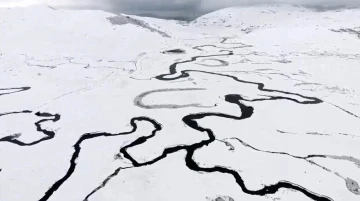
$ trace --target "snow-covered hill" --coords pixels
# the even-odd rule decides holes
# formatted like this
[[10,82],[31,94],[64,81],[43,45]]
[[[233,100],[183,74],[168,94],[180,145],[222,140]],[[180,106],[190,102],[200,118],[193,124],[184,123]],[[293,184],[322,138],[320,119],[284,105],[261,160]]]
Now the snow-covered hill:
[[[6,52],[17,53],[51,54],[60,53],[67,55],[95,54],[101,57],[109,57],[120,54],[127,54],[133,52],[125,50],[129,48],[134,48],[151,49],[158,46],[159,41],[161,41],[163,37],[157,33],[129,22],[127,24],[125,19],[122,26],[116,26],[116,19],[113,24],[108,20],[116,15],[100,11],[77,11],[55,10],[45,6],[39,6],[28,8],[1,8],[0,17],[1,21],[0,38],[0,42],[2,45],[2,51]],[[119,18],[126,18],[124,15]]]
[[192,22],[195,24],[205,26],[209,26],[236,27],[245,28],[248,26],[252,26],[262,28],[269,28],[282,26],[287,27],[296,27],[300,26],[307,27],[315,26],[328,28],[340,26],[358,26],[359,9],[332,10],[324,12],[317,12],[313,10],[301,7],[285,6],[254,6],[252,7],[237,7],[227,8],[210,13],[200,17]]
[[57,10],[44,5],[25,8],[0,8],[0,201],[25,201],[87,200],[92,201],[139,200],[160,201],[164,200],[233,201],[247,200],[256,201],[303,201],[307,200],[326,201],[357,201],[360,197],[360,85],[358,79],[360,72],[360,9],[319,12],[303,8],[286,6],[266,6],[227,8],[203,16],[189,23],[172,20],[165,20],[121,14],[117,15],[101,11]]

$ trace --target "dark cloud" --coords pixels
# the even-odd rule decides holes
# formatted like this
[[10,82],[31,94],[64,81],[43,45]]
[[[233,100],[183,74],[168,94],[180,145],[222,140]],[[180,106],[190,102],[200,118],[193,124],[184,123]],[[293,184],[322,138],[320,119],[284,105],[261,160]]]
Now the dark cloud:
[[153,17],[170,18],[179,18],[187,20],[190,20],[209,12],[219,9],[232,6],[243,6],[267,4],[288,5],[293,5],[305,7],[313,9],[317,11],[324,11],[338,9],[348,7],[360,7],[360,0],[122,0],[118,1],[114,0],[110,0],[112,3],[112,12],[122,12]]
[[356,7],[360,6],[360,0],[108,0],[111,5],[111,12],[123,12],[131,14],[141,15],[164,18],[173,18],[187,20],[191,20],[208,12],[227,7],[234,6],[243,6],[265,4],[282,4],[302,6],[319,11],[323,11],[348,7]]
[[204,11],[210,11],[226,7],[237,6],[241,6],[258,5],[265,4],[288,5],[292,5],[305,7],[309,8],[313,8],[319,10],[327,10],[343,8],[348,7],[360,7],[360,0],[203,0],[199,8]]
[[202,14],[199,9],[201,1],[200,0],[196,0],[180,1],[176,2],[169,0],[165,1],[157,0],[144,0],[139,3],[138,0],[124,0],[118,3],[114,3],[112,9],[113,12],[123,12],[132,14],[149,16],[154,17],[169,18],[173,18],[192,19]]
[[143,15],[155,17],[168,18],[173,18],[192,19],[205,13],[213,11],[221,8],[233,6],[242,6],[264,4],[283,4],[298,5],[314,9],[318,11],[323,11],[348,7],[360,7],[360,0],[0,0],[0,5],[3,4],[7,5],[26,4],[42,3],[49,4],[54,7],[78,9],[99,9],[117,13],[121,12],[129,14]]

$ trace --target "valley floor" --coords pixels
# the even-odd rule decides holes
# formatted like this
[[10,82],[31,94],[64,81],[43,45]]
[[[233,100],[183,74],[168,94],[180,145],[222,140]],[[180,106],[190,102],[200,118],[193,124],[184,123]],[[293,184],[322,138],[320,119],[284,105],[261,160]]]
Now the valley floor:
[[[272,21],[262,27],[232,22],[232,26],[222,27],[210,20],[222,19],[223,14],[237,13],[230,9],[207,15],[189,24],[148,18],[118,16],[98,11],[61,11],[44,8],[15,8],[0,10],[0,48],[0,201],[54,201],[58,200],[83,201],[147,200],[151,201],[172,200],[237,201],[243,200],[260,201],[303,201],[307,200],[326,201],[355,201],[360,199],[360,87],[359,83],[360,43],[356,26],[339,22],[341,17],[336,18],[336,13],[324,14],[339,20],[324,28],[323,22],[297,27],[297,23],[282,24]],[[314,13],[297,10],[290,12],[303,18],[318,19]],[[263,18],[274,12],[274,8],[261,8]],[[359,11],[343,11],[343,15],[360,15]],[[288,14],[280,8],[277,15]],[[83,19],[92,20],[91,24],[82,23]],[[63,20],[70,15],[74,20]],[[48,18],[36,13],[47,14]]]

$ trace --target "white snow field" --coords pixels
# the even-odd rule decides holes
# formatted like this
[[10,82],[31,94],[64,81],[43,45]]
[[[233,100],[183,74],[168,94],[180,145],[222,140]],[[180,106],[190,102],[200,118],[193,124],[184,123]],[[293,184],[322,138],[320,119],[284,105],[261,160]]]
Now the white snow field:
[[0,201],[185,201],[360,201],[360,9],[350,9],[321,12],[298,7],[284,6],[267,6],[228,8],[205,15],[189,23],[171,20],[165,20],[95,11],[58,10],[45,6],[0,8]]

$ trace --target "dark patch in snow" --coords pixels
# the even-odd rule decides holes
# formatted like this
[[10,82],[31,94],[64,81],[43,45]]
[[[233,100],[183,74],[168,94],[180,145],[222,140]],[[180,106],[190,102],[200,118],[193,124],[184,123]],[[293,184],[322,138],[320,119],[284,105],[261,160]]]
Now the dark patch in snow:
[[248,34],[259,28],[260,27],[251,26],[246,28],[241,29],[241,31],[247,34]]
[[168,50],[161,52],[164,54],[184,54],[187,52],[185,50],[179,49],[171,49],[173,50]]
[[108,17],[107,20],[113,25],[117,25],[132,24],[150,30],[151,32],[155,32],[163,36],[164,37],[170,38],[170,36],[166,33],[152,27],[147,23],[141,20],[136,19],[128,16],[116,15],[118,16]]
[[222,196],[218,197],[215,199],[211,201],[234,201],[234,199],[228,196]]
[[53,10],[59,10],[51,6],[46,6],[49,8]]
[[274,62],[283,63],[285,64],[292,63],[292,61],[284,59],[280,60],[274,60]]
[[174,109],[190,107],[204,108],[208,108],[213,107],[215,106],[203,106],[200,104],[195,103],[193,104],[175,105],[177,104],[157,104],[151,105],[143,103],[142,101],[145,97],[155,93],[168,92],[174,92],[193,91],[205,90],[207,89],[199,88],[175,88],[171,89],[163,89],[153,90],[141,93],[141,94],[134,98],[134,105],[141,108],[146,109]]
[[349,191],[357,195],[360,195],[360,188],[357,182],[349,178],[347,178],[346,181],[346,185]]
[[293,86],[300,86],[309,85],[313,85],[318,86],[322,84],[316,83],[298,83]]
[[342,29],[337,29],[337,30],[335,29],[331,29],[331,31],[341,33],[346,33],[358,35],[357,36],[360,40],[360,30],[357,30],[348,28],[344,28]]

